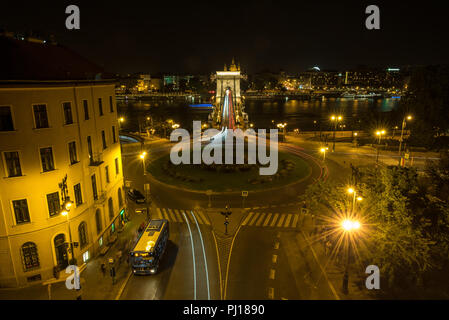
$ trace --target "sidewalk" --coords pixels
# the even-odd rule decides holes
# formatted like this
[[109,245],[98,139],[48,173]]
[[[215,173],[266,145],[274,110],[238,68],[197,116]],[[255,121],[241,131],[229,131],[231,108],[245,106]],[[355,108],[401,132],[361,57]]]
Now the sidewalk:
[[[126,223],[122,231],[118,235],[118,239],[104,256],[99,255],[91,260],[87,262],[87,267],[81,273],[81,293],[82,299],[89,300],[112,300],[116,298],[120,290],[125,285],[131,274],[131,270],[126,261],[128,253],[123,248],[127,245],[130,240],[134,240],[137,235],[136,231],[141,223],[145,220],[145,215],[135,215],[132,204],[129,209],[131,220]],[[49,300],[49,291],[47,285],[39,284],[34,286],[17,289],[0,289],[0,300]],[[65,279],[51,285],[51,300],[75,300],[80,293],[75,290],[68,290],[65,285]],[[115,284],[113,285],[109,270],[108,258],[112,257],[116,260],[116,253],[122,249],[122,256],[120,265],[115,265],[116,271]],[[106,266],[106,273],[103,277],[100,266],[104,262]]]

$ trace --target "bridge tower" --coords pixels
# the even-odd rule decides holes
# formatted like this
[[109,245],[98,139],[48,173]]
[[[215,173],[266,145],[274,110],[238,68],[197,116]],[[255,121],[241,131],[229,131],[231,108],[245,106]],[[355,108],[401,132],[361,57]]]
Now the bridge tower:
[[240,80],[242,77],[240,69],[240,65],[236,65],[233,58],[231,64],[228,69],[225,64],[223,71],[217,71],[215,76],[217,85],[215,99],[215,108],[209,118],[210,122],[215,126],[222,127],[231,127],[236,126],[245,127],[248,120],[247,114],[244,112],[244,108],[240,90]]

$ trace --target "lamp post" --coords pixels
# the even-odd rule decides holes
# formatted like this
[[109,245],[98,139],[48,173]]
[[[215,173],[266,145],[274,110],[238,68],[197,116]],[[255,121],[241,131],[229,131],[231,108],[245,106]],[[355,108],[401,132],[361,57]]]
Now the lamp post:
[[353,233],[360,229],[361,225],[357,220],[346,219],[342,221],[341,226],[343,230],[344,234],[346,238],[347,246],[345,270],[342,283],[342,290],[344,294],[348,294],[349,290],[348,291],[349,273],[349,267],[351,251],[351,242],[349,238],[351,235],[351,233]]
[[232,213],[229,209],[229,205],[226,205],[225,210],[224,212],[220,212],[221,214],[225,216],[224,227],[225,225],[225,235],[228,235],[228,227],[227,229],[229,222],[229,218],[228,218],[231,213]]
[[144,176],[146,175],[145,164],[145,159],[147,154],[145,151],[141,153],[139,157],[142,159],[143,172]]
[[334,122],[333,142],[332,152],[335,152],[335,147],[336,131],[338,123],[342,120],[342,116],[340,115],[338,116],[332,115],[330,119]]
[[73,204],[73,203],[68,195],[67,184],[67,176],[66,174],[61,183],[59,183],[59,187],[61,190],[62,202],[60,213],[62,216],[66,216],[67,221],[68,225],[69,234],[70,248],[72,257],[71,264],[75,264],[76,266],[76,260],[74,254],[74,248],[72,238],[70,225],[69,212]]
[[321,153],[323,153],[323,162],[325,161],[326,153],[326,152],[328,149],[328,147],[322,147],[320,150]]
[[402,146],[403,138],[403,133],[406,126],[406,120],[411,120],[412,118],[413,117],[409,115],[409,116],[403,118],[402,125],[400,141],[398,153],[401,157]]
[[[378,142],[380,145],[382,137],[385,133],[385,130],[378,130],[376,133],[376,134],[379,138],[379,142]],[[378,163],[379,153],[379,145],[377,148],[376,161],[376,163]]]
[[357,192],[354,188],[350,187],[347,190],[348,193],[353,195],[352,208],[352,214],[354,214],[355,210],[355,205],[357,199],[357,201],[361,201],[364,199],[360,196],[357,197]]
[[283,139],[284,143],[286,141],[285,132],[285,128],[287,125],[287,123],[280,123],[276,125],[278,126],[277,127],[280,129],[282,129],[283,133]]

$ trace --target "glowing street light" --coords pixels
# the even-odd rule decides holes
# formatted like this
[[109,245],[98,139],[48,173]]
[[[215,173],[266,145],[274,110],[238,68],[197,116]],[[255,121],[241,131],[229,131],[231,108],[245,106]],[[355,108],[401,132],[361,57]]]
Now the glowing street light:
[[[361,224],[359,221],[351,219],[344,219],[341,223],[341,227],[343,230],[346,236],[354,235],[354,232],[356,232],[361,228]],[[347,238],[347,255],[346,259],[345,272],[343,277],[342,286],[343,292],[344,294],[348,294],[349,271],[349,266],[351,251],[351,240]]]
[[[383,135],[385,135],[386,131],[384,130],[378,130],[377,132],[376,130],[376,134],[379,138],[379,144],[381,144],[381,140]],[[378,163],[379,153],[379,145],[377,148],[376,163]]]
[[146,175],[145,164],[145,159],[147,154],[145,151],[143,152],[139,155],[140,159],[142,159],[143,172],[145,176]]
[[322,147],[320,150],[321,153],[323,153],[323,161],[325,161],[326,152],[328,149],[328,147]]
[[406,120],[410,120],[409,121],[413,119],[411,115],[407,115],[409,116],[404,117],[402,122],[402,126],[401,133],[399,149],[398,151],[399,155],[401,155],[402,147],[403,137],[403,133],[406,126]]
[[340,115],[332,115],[329,119],[335,123],[334,126],[333,140],[333,144],[332,151],[335,152],[335,146],[336,132],[337,126],[342,119],[342,116]]
[[173,124],[172,127],[174,129],[176,129],[180,127],[180,125],[178,124]]

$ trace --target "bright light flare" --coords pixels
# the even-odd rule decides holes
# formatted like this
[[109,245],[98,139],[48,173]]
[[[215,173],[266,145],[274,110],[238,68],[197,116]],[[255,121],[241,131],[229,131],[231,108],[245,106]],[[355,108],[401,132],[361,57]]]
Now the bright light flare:
[[359,222],[358,221],[354,221],[347,219],[343,221],[341,225],[344,230],[347,231],[357,230],[360,229],[361,226]]

